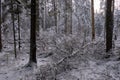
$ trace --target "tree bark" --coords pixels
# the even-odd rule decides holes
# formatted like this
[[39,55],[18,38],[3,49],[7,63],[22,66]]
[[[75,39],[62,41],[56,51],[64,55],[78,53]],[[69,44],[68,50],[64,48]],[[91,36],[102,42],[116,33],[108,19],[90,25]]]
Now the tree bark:
[[[21,41],[20,43],[21,39],[21,35],[19,34],[21,34],[20,29],[20,14],[18,12],[17,18],[18,16],[18,41],[19,49],[20,51],[21,43]],[[19,11],[19,5],[17,5],[17,10]]]
[[37,15],[36,19],[37,17],[36,26],[36,32],[38,37],[39,35],[39,0],[36,0],[36,17]]
[[1,27],[2,22],[1,19],[2,19],[1,14],[1,0],[0,1],[0,53],[2,50],[2,40]]
[[14,50],[15,58],[17,58],[16,49],[16,40],[15,33],[15,29],[14,16],[14,9],[13,4],[13,0],[11,0],[11,8],[12,10],[11,15],[13,27],[13,32],[14,44]]
[[56,34],[58,32],[57,19],[57,0],[52,0],[54,11],[54,17],[56,30]]
[[44,13],[43,11],[43,30],[46,30],[46,0],[44,0],[43,3],[44,4],[43,7],[44,5],[43,9]]
[[113,31],[113,25],[114,27],[113,22],[113,15],[112,2],[114,0],[107,0],[106,5],[106,20],[105,24],[106,28],[106,52],[108,52],[112,49],[112,45]]
[[91,21],[92,31],[92,42],[95,38],[95,31],[94,18],[94,0],[91,0],[91,15],[92,23]]
[[65,0],[65,34],[67,35],[72,34],[72,0]]
[[44,31],[44,16],[43,18],[44,14],[44,4],[43,0],[40,0],[40,19],[41,27]]
[[31,0],[31,24],[30,37],[30,56],[29,61],[30,65],[32,63],[37,63],[36,56],[36,0]]

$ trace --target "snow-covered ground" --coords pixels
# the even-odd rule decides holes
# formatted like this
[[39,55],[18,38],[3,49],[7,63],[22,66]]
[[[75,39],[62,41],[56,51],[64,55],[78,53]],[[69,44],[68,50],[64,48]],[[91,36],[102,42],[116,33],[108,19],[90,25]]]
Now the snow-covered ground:
[[[104,52],[104,45],[102,45],[94,46],[98,48],[93,49],[90,43],[84,50],[86,51],[83,51],[82,49],[80,50],[81,52],[78,53],[73,56],[67,58],[56,67],[53,64],[58,61],[65,57],[63,55],[60,59],[58,56],[58,53],[54,51],[53,54],[49,55],[49,52],[40,54],[41,53],[37,52],[37,67],[32,67],[34,68],[29,67],[25,67],[25,66],[28,62],[29,56],[29,52],[25,51],[25,48],[23,51],[17,52],[18,57],[17,58],[16,60],[14,57],[14,52],[8,48],[9,49],[6,49],[0,53],[0,80],[56,80],[54,79],[59,80],[120,80],[120,61],[119,57],[120,51],[120,38],[116,41],[115,42],[115,48],[113,52],[113,55],[109,58],[108,59],[103,57],[105,53]],[[47,77],[49,76],[53,76],[54,74],[54,78]],[[51,70],[52,72],[52,73],[49,71],[47,70]],[[54,72],[55,69],[58,72]],[[82,51],[84,52],[85,53],[83,55]],[[43,79],[43,76],[47,76],[45,77]],[[42,78],[41,76],[42,74]],[[101,46],[103,47],[100,47]],[[93,50],[95,51],[92,51]],[[49,68],[50,67],[52,68]]]

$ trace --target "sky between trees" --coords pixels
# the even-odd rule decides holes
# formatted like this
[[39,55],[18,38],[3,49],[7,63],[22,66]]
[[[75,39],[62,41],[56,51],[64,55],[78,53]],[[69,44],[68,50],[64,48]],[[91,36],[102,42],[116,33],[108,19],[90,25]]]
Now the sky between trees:
[[[94,7],[95,11],[99,12],[100,6],[100,1],[102,0],[94,0]],[[120,6],[120,0],[115,0],[115,8],[119,8],[118,7],[120,8],[119,4]]]

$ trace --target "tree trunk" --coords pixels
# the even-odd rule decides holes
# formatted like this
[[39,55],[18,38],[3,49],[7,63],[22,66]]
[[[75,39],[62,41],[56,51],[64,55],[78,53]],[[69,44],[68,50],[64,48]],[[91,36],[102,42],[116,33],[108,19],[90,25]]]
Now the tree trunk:
[[94,0],[91,0],[91,15],[92,23],[91,21],[92,31],[92,40],[96,39],[95,38],[95,31],[94,18]]
[[36,17],[37,15],[36,20],[37,20],[36,23],[36,32],[38,37],[39,35],[39,0],[36,0]]
[[31,24],[30,37],[30,55],[29,62],[31,66],[31,63],[37,63],[36,56],[36,0],[31,0]]
[[44,5],[43,0],[40,0],[40,16],[41,20],[40,18],[41,28],[44,29],[44,16],[43,18],[44,14]]
[[112,44],[113,30],[113,25],[114,27],[113,22],[113,15],[112,2],[114,0],[107,0],[106,4],[107,2],[106,7],[106,20],[105,24],[106,28],[106,52],[109,52],[112,48]]
[[[17,16],[18,18],[18,41],[19,49],[20,51],[21,44],[20,40],[21,42],[20,30],[20,16],[19,12]],[[19,5],[17,5],[17,11],[19,11]]]
[[1,0],[0,1],[0,53],[2,50],[2,39],[1,34],[2,36],[1,31],[1,25],[2,23],[1,18],[2,20],[1,13]]
[[11,5],[12,13],[11,14],[13,27],[13,32],[14,44],[14,50],[15,58],[17,58],[16,51],[16,40],[15,33],[15,29],[14,16],[14,11],[13,7],[14,9],[13,4],[13,0],[11,0]]
[[44,4],[43,11],[44,9],[43,16],[43,30],[46,30],[46,0],[44,0],[43,3]]
[[54,11],[54,17],[56,30],[56,34],[58,32],[57,19],[57,0],[52,0]]
[[72,0],[65,0],[65,33],[66,35],[71,34],[72,34]]

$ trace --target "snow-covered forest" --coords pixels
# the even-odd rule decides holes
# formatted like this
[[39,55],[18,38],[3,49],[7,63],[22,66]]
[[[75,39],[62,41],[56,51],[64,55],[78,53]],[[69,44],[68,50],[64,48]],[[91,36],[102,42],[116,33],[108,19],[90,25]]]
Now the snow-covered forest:
[[0,58],[0,80],[120,80],[120,0],[0,0]]

